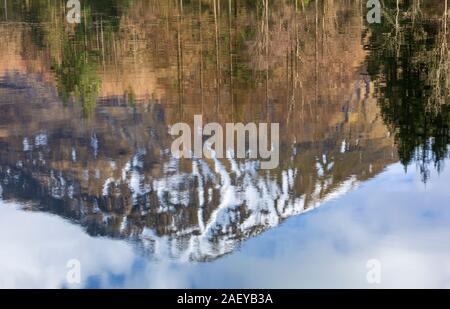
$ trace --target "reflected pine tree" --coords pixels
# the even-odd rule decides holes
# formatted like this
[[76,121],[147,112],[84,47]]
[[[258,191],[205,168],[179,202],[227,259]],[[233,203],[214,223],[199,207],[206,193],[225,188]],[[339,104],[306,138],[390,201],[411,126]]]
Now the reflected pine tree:
[[101,81],[97,73],[97,66],[95,62],[89,62],[86,52],[79,52],[71,43],[66,43],[64,49],[62,63],[55,66],[55,71],[57,75],[58,84],[57,86],[59,95],[65,104],[69,101],[70,97],[74,95],[75,100],[82,102],[83,112],[84,116],[89,118],[92,114],[95,108]]
[[448,155],[448,149],[450,142],[450,99],[448,54],[447,39],[447,7],[443,1],[432,1],[427,3],[429,8],[421,0],[407,1],[393,0],[384,2],[383,23],[371,26],[369,45],[370,53],[368,61],[368,69],[372,79],[376,82],[380,109],[384,120],[395,137],[398,148],[399,158],[406,168],[413,162],[418,163],[424,182],[428,180],[430,173],[430,166],[434,165],[437,170],[441,171],[443,167],[443,161]]

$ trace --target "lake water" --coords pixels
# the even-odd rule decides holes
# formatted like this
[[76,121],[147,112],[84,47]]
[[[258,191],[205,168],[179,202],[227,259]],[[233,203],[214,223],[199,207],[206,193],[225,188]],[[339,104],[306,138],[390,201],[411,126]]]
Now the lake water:
[[[311,1],[307,0],[277,1],[212,0],[82,1],[80,24],[67,23],[65,1],[2,1],[0,6],[0,287],[41,288],[320,288],[450,287],[450,193],[449,187],[450,103],[449,22],[444,1],[384,1],[382,23],[367,24],[365,0]],[[168,130],[177,123],[193,124],[195,115],[202,115],[204,123],[280,123],[280,165],[275,169],[263,170],[259,159],[211,158],[177,159],[171,152],[172,137]],[[71,280],[75,268],[80,280]]]

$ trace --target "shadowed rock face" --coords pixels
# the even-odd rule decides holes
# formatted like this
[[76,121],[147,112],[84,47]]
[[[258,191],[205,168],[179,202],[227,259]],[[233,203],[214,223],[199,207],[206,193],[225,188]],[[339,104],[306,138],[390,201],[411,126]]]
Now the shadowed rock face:
[[[346,0],[298,9],[282,5],[271,8],[269,20],[263,20],[253,8],[242,4],[233,9],[236,13],[216,21],[211,19],[211,8],[206,6],[197,12],[194,6],[184,8],[183,19],[174,18],[180,8],[156,6],[143,16],[141,4],[132,5],[120,18],[120,23],[108,32],[108,24],[93,23],[89,32],[73,39],[73,29],[52,30],[58,19],[42,25],[44,47],[35,46],[31,27],[0,24],[1,34],[12,48],[0,51],[0,182],[2,198],[28,201],[27,208],[56,214],[82,225],[89,234],[132,240],[154,259],[170,258],[191,260],[211,260],[233,251],[242,241],[275,227],[288,218],[316,208],[328,199],[335,198],[382,171],[385,166],[397,160],[393,143],[381,119],[372,84],[365,74],[360,5],[348,5]],[[275,170],[261,171],[257,160],[213,159],[176,160],[170,154],[171,139],[167,129],[179,120],[191,123],[195,114],[204,114],[204,122],[279,122],[281,143],[280,166]],[[63,60],[68,50],[50,40],[56,35],[75,52],[82,44],[91,53],[75,64]],[[91,85],[99,81],[92,113],[86,116],[87,94],[85,80]],[[80,73],[79,80],[67,81],[65,73]],[[254,34],[241,33],[236,29],[256,29]],[[211,29],[217,29],[218,47]],[[100,35],[99,46],[92,32]],[[165,17],[166,9],[172,15]]]

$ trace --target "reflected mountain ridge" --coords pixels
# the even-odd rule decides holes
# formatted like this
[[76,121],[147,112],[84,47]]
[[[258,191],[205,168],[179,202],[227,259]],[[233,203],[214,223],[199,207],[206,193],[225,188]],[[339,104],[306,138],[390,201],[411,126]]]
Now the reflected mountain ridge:
[[[107,1],[116,12],[103,12],[88,0],[83,12],[87,22],[79,26],[68,26],[59,7],[12,7],[8,22],[0,23],[0,34],[8,44],[0,53],[0,180],[2,199],[26,202],[26,209],[55,214],[81,225],[90,235],[129,240],[157,261],[169,258],[185,261],[209,261],[234,251],[247,239],[277,226],[290,217],[302,214],[346,193],[383,171],[385,167],[399,160],[408,165],[407,153],[421,144],[416,142],[404,152],[402,145],[419,134],[415,131],[402,132],[404,122],[411,123],[409,118],[398,122],[398,110],[390,105],[395,99],[396,82],[383,75],[392,66],[397,67],[401,57],[394,57],[386,66],[381,65],[387,56],[365,48],[379,43],[386,29],[369,29],[361,22],[364,15],[359,1],[296,1],[294,5],[263,0],[255,5],[245,1],[194,1],[188,4],[178,1],[129,1],[122,6],[115,1]],[[202,114],[207,122],[279,122],[281,126],[280,168],[270,171],[260,171],[258,161],[226,159],[175,160],[169,152],[171,140],[167,129],[176,122],[185,121],[191,123],[195,114]],[[29,21],[25,11],[39,12],[35,21]],[[409,92],[420,80],[413,84],[407,84],[400,90]],[[432,129],[427,139],[439,137]],[[446,129],[444,124],[438,126],[439,133]]]
[[[10,157],[11,163],[3,162],[0,174],[4,199],[34,200],[27,208],[53,213],[83,225],[90,235],[128,239],[139,244],[152,258],[161,259],[168,257],[187,260],[211,260],[233,251],[242,240],[255,236],[270,228],[275,227],[289,217],[314,209],[328,200],[344,194],[356,186],[361,181],[376,174],[389,162],[395,162],[392,145],[383,150],[369,145],[360,150],[362,142],[355,139],[345,139],[345,133],[332,134],[329,140],[303,144],[294,142],[289,148],[292,153],[285,153],[281,159],[282,165],[287,167],[273,172],[260,171],[258,161],[214,160],[179,160],[172,158],[168,149],[171,140],[167,135],[167,126],[155,123],[159,119],[150,118],[151,124],[138,123],[137,128],[121,127],[119,121],[103,111],[99,111],[94,133],[89,127],[77,133],[75,121],[72,128],[67,128],[68,120],[63,116],[72,116],[76,111],[65,114],[57,111],[65,108],[52,99],[40,103],[44,112],[55,109],[52,115],[62,115],[63,119],[57,121],[54,117],[48,120],[53,123],[52,134],[42,132],[16,140],[15,145],[10,139],[9,148],[3,148],[1,159]],[[134,129],[147,134],[145,139],[147,146],[124,146],[116,139],[121,136],[125,144],[139,143],[131,133]],[[346,166],[346,162],[352,162],[359,153],[360,166]],[[21,83],[19,87],[10,87],[11,92],[22,92],[27,86]],[[309,157],[302,158],[305,148],[313,152]],[[312,169],[290,162],[310,160],[304,164]],[[127,116],[136,119],[136,112],[126,112]],[[342,131],[349,125],[343,116]],[[27,114],[26,107],[14,112]],[[361,160],[363,149],[366,160]],[[164,137],[169,140],[165,143],[160,137]],[[110,135],[123,130],[120,135]],[[155,155],[153,148],[160,149]],[[91,163],[79,168],[84,162]],[[156,104],[155,111],[162,107]],[[358,83],[366,89],[365,83]],[[371,100],[372,107],[377,102]],[[44,124],[47,129],[52,126]]]

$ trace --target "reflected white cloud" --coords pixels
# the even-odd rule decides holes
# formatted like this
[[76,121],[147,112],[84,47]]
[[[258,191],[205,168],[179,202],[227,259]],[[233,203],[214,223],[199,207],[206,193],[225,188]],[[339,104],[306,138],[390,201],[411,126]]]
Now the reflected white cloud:
[[81,263],[82,285],[85,285],[91,276],[99,276],[98,280],[107,285],[111,274],[117,274],[129,271],[130,266],[133,260],[133,248],[126,243],[102,238],[94,238],[87,235],[82,228],[55,216],[39,213],[26,212],[21,210],[15,205],[0,201],[0,288],[40,288],[79,287],[69,285],[66,281],[66,275],[69,269],[65,266],[70,259],[78,259]]

